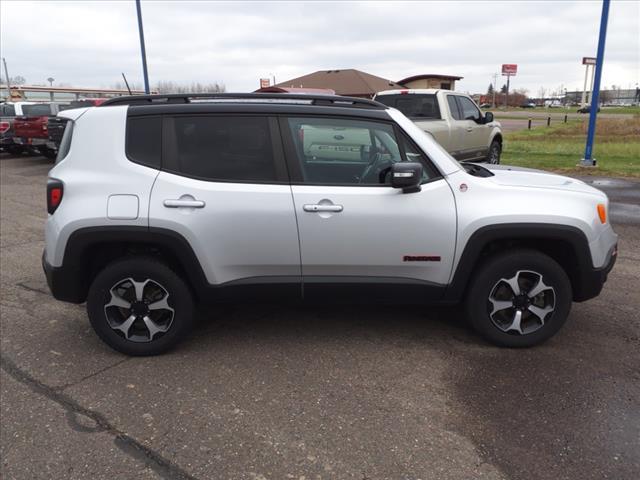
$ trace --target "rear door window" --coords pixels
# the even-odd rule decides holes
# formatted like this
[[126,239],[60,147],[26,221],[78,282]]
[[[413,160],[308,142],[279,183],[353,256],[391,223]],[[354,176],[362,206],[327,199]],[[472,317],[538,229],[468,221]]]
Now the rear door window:
[[165,127],[167,138],[163,169],[183,175],[210,181],[249,183],[278,183],[269,119],[265,116],[199,115],[197,116],[180,116],[168,117]]

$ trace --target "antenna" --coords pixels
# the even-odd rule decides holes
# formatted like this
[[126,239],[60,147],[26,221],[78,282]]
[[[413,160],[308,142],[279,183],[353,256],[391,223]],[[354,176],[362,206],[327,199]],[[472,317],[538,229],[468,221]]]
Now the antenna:
[[128,91],[129,95],[132,95],[132,93],[127,80],[125,75],[122,71],[122,76],[123,78]]

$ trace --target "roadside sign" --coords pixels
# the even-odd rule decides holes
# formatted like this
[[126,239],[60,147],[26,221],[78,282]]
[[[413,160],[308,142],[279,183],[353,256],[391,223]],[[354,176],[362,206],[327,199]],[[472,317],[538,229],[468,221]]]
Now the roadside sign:
[[268,78],[261,78],[260,81],[260,88],[266,88],[270,86],[270,79]]
[[517,64],[503,64],[502,67],[502,75],[506,75],[510,76],[512,75],[516,75],[517,71]]
[[594,57],[583,57],[582,60],[582,64],[585,65],[596,65],[596,63],[597,59]]

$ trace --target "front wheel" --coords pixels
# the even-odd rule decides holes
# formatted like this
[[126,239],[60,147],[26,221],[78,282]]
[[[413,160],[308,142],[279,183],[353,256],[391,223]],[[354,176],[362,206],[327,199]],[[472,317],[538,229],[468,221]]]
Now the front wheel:
[[160,354],[174,347],[189,331],[193,322],[193,299],[190,291],[185,282],[165,264],[151,257],[132,257],[115,261],[107,266],[97,275],[90,288],[87,300],[87,309],[91,325],[99,337],[112,348],[128,355],[140,356]]
[[493,140],[489,148],[489,151],[486,158],[486,162],[490,164],[500,164],[501,151],[502,147],[501,143],[497,140]]
[[531,250],[517,250],[507,253],[497,255],[484,263],[475,274],[466,299],[466,311],[471,324],[477,332],[494,344],[507,347],[529,347],[542,343],[559,331],[566,321],[570,311],[572,300],[572,289],[567,275],[557,262],[543,253]]

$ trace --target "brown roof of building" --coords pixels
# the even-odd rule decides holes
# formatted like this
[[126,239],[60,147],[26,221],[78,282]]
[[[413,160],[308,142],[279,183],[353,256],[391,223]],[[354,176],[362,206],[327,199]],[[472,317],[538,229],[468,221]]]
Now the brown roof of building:
[[275,85],[277,87],[311,88],[332,89],[339,95],[364,96],[371,96],[380,91],[396,88],[402,88],[402,86],[389,80],[354,69],[346,69],[342,70],[323,70],[282,82]]
[[253,93],[290,93],[297,94],[295,93],[308,94],[320,94],[335,95],[335,91],[331,89],[317,88],[304,88],[269,86],[271,87],[264,87],[257,90]]
[[418,80],[425,79],[436,78],[450,80],[460,80],[464,78],[464,77],[436,74],[419,74],[399,80],[397,83],[401,84]]

